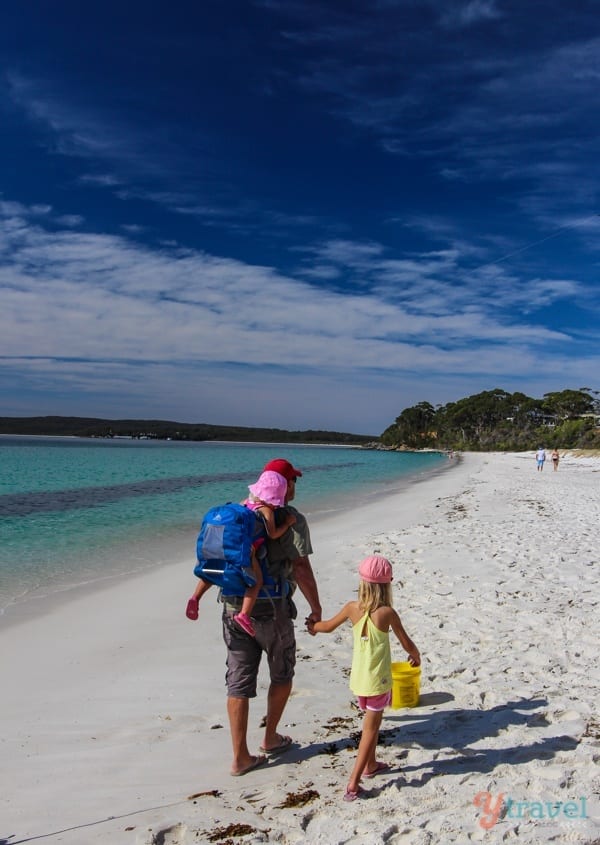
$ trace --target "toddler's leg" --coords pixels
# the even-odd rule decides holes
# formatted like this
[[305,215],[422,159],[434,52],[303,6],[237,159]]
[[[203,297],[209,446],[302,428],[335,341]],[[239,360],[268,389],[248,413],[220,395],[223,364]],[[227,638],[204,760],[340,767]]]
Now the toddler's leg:
[[252,587],[247,589],[243,599],[241,612],[234,616],[234,620],[251,636],[255,636],[255,630],[251,618],[255,603],[263,583],[262,572],[253,548],[252,553],[252,568],[256,584]]
[[247,589],[243,599],[241,611],[234,616],[235,622],[253,638],[256,634],[251,618],[251,616],[260,587],[255,586]]

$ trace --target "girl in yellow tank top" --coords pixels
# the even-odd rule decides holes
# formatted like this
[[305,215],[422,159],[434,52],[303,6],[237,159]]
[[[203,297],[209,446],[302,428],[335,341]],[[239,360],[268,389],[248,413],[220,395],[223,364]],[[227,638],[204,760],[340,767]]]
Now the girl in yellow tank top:
[[391,652],[388,632],[392,630],[408,654],[410,663],[415,666],[421,665],[419,651],[404,629],[397,613],[392,607],[392,567],[387,559],[377,555],[364,558],[359,567],[360,583],[357,601],[348,602],[337,615],[328,620],[308,624],[310,633],[330,633],[345,621],[350,620],[353,627],[354,648],[350,684],[352,690],[358,697],[359,705],[364,711],[363,727],[356,760],[344,797],[346,801],[354,801],[361,792],[360,781],[362,777],[370,778],[389,767],[376,759],[376,746],[384,708],[390,703],[391,679]]

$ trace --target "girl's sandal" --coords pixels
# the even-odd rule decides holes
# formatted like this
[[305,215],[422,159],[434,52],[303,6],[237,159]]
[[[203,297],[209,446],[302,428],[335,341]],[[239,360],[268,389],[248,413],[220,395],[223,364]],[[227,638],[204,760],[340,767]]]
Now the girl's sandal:
[[390,766],[384,762],[377,761],[376,766],[374,770],[370,772],[364,771],[363,772],[361,777],[366,778],[372,778],[382,772],[389,770]]
[[363,792],[362,787],[361,789],[360,785],[356,791],[352,791],[347,789],[343,797],[343,801],[350,802],[355,801]]

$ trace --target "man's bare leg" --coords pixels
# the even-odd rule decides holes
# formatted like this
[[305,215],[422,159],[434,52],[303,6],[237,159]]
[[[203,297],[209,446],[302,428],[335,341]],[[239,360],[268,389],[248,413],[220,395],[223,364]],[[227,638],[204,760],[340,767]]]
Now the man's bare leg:
[[249,702],[247,698],[227,697],[227,707],[233,751],[233,759],[231,769],[231,774],[238,774],[255,765],[257,760],[256,756],[250,754],[247,745],[247,734],[249,707]]
[[282,716],[292,689],[292,681],[287,683],[278,685],[271,684],[268,691],[267,712],[265,727],[265,731],[262,749],[267,750],[276,747],[281,744],[281,738],[277,731],[278,724]]

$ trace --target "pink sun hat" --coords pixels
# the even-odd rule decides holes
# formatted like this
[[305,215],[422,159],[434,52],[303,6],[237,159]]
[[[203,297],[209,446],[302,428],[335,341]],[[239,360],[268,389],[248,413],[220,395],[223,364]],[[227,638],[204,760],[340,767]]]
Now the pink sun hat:
[[393,579],[391,563],[384,557],[377,555],[373,555],[365,558],[359,566],[359,576],[366,582],[383,584],[390,583]]
[[253,485],[249,485],[248,489],[254,497],[268,504],[278,507],[285,505],[285,498],[288,484],[286,478],[274,471],[264,471]]

